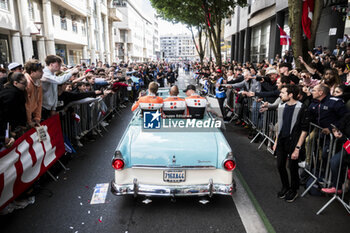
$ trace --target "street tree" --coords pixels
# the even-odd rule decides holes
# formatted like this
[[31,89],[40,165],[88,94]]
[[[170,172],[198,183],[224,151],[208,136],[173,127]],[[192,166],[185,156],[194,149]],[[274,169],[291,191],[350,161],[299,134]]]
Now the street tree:
[[[159,16],[164,19],[173,23],[181,23],[186,25],[190,29],[192,36],[192,38],[195,44],[196,50],[200,58],[201,63],[203,64],[203,62],[205,51],[205,47],[203,43],[202,37],[205,26],[203,18],[205,18],[204,12],[199,6],[200,1],[196,0],[192,1],[170,0],[151,0],[152,6],[156,9]],[[193,27],[198,31],[198,36],[199,38],[198,43],[196,42]]]
[[[163,19],[173,22],[180,22],[189,26],[196,27],[200,31],[205,30],[207,35],[213,52],[215,56],[217,64],[221,67],[222,62],[221,55],[221,31],[222,21],[226,18],[230,17],[234,12],[234,10],[237,5],[242,6],[247,6],[247,0],[191,0],[184,1],[180,0],[151,0],[152,5]],[[204,56],[204,51],[201,38],[199,40],[199,46],[196,46],[199,52],[203,52],[202,56]],[[201,36],[202,32],[198,34]]]
[[289,20],[289,24],[292,43],[292,48],[295,61],[297,67],[300,67],[300,62],[298,59],[299,55],[303,57],[305,61],[311,61],[307,51],[312,51],[315,46],[317,31],[320,21],[322,10],[332,5],[347,2],[343,0],[314,0],[314,8],[312,18],[312,22],[310,28],[311,35],[308,39],[304,34],[302,24],[302,17],[303,1],[297,0],[288,0]]

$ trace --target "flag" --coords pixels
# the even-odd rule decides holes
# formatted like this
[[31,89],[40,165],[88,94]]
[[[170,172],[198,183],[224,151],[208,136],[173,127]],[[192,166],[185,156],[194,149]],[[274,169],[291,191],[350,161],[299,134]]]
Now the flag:
[[291,45],[291,37],[277,24],[278,27],[280,31],[280,45]]
[[32,128],[17,139],[11,148],[8,148],[0,152],[0,211],[8,204],[23,193],[26,190],[58,160],[65,152],[64,142],[59,115],[57,114],[40,123],[47,135],[46,139],[40,142],[38,133],[35,128]]
[[66,135],[64,135],[64,141],[65,151],[71,154],[73,153],[77,153],[76,152],[74,148]]
[[73,119],[78,123],[80,122],[80,116],[78,114],[74,113]]
[[314,7],[314,0],[303,0],[302,11],[302,25],[304,33],[309,40],[311,37],[311,27],[313,15]]

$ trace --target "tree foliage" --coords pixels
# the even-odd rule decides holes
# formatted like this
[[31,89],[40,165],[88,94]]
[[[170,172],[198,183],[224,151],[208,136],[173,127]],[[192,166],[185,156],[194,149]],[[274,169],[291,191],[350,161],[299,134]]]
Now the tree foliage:
[[[152,6],[156,9],[158,14],[164,19],[176,23],[180,22],[189,26],[195,27],[200,31],[205,30],[216,58],[218,65],[221,66],[221,30],[222,20],[232,15],[236,6],[244,6],[247,4],[247,0],[191,0],[184,1],[180,0],[151,0]],[[198,43],[202,43],[200,39]]]
[[298,59],[299,56],[303,56],[304,60],[308,61],[311,59],[307,53],[308,51],[312,51],[315,46],[317,31],[320,22],[322,11],[323,9],[332,5],[337,4],[345,3],[348,1],[340,0],[331,0],[333,1],[325,0],[314,0],[314,9],[311,27],[310,32],[311,30],[311,38],[307,39],[303,34],[302,23],[301,24],[302,12],[302,1],[296,0],[288,0],[289,14],[289,26],[291,31],[292,45],[293,53],[297,68],[300,67],[300,63]]

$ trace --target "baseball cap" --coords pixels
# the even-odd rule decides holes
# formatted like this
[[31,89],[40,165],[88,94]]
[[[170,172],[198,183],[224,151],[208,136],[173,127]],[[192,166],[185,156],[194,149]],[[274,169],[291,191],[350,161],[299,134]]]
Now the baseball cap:
[[8,66],[8,69],[11,70],[13,70],[17,68],[18,67],[22,67],[22,65],[16,62],[12,62],[14,63],[10,63]]
[[196,91],[196,87],[194,85],[190,84],[190,86],[189,84],[185,90],[183,91],[186,92],[189,90],[191,90]]
[[87,69],[85,72],[86,75],[88,72],[95,72],[91,69]]
[[222,73],[222,70],[221,69],[217,69],[216,72],[218,73]]
[[278,74],[277,70],[271,67],[271,68],[266,69],[266,75],[274,74]]

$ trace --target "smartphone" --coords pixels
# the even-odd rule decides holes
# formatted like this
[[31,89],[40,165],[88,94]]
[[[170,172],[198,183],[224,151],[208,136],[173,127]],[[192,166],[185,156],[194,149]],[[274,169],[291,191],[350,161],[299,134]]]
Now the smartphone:
[[334,129],[338,131],[338,128],[333,124],[330,124],[333,130]]

